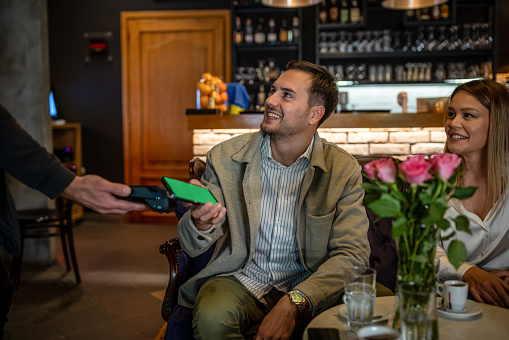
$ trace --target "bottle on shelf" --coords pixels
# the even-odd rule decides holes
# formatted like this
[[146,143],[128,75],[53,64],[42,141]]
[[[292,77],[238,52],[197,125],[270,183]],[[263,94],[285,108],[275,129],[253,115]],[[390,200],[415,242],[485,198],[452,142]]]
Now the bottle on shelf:
[[337,0],[332,0],[330,1],[329,12],[328,21],[332,23],[338,22],[339,16],[339,9],[337,5]]
[[269,24],[268,32],[266,38],[267,42],[272,44],[276,43],[278,38],[278,34],[276,32],[275,24],[275,20],[272,18],[270,18],[269,21],[268,26]]
[[279,32],[279,41],[282,42],[288,42],[289,40],[289,30],[287,26],[287,22],[286,19],[282,19],[282,20]]
[[343,25],[344,24],[349,22],[350,13],[350,9],[349,8],[346,0],[341,0],[340,9],[340,21]]
[[249,44],[253,43],[254,39],[254,34],[253,29],[252,22],[251,18],[246,18],[245,24],[244,37],[244,42]]
[[437,5],[436,5],[431,8],[431,20],[433,20],[435,21],[440,19],[440,7]]
[[449,5],[446,3],[445,3],[440,6],[440,18],[443,20],[447,20],[449,17]]
[[264,85],[260,85],[258,94],[257,95],[257,100],[256,109],[264,111],[264,105],[266,97]]
[[259,18],[258,20],[258,24],[255,31],[254,36],[254,42],[258,44],[262,44],[266,42],[266,35],[264,29],[264,20],[263,18]]
[[242,28],[241,22],[241,18],[237,16],[235,19],[235,26],[233,32],[233,41],[235,44],[239,44],[244,42],[244,32]]
[[300,28],[299,19],[296,15],[292,20],[292,26],[288,33],[288,41],[291,42],[298,42],[300,38]]
[[319,18],[320,23],[327,23],[328,21],[328,12],[327,5],[325,0],[324,0],[320,3]]
[[353,23],[360,23],[362,22],[360,10],[358,3],[358,0],[352,0],[351,4],[350,13],[350,22]]

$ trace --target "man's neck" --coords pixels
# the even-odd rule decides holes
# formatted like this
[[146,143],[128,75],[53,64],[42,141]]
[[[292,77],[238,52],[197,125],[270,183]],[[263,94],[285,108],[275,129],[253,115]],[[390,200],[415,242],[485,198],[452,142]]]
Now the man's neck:
[[300,136],[297,138],[286,139],[284,140],[270,139],[271,154],[273,159],[282,164],[288,166],[292,165],[306,150],[310,144],[313,138],[314,133],[305,137]]

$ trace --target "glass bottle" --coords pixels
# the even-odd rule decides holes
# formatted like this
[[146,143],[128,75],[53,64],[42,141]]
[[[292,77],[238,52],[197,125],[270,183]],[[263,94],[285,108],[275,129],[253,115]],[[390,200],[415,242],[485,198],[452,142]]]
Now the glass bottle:
[[328,12],[326,2],[327,1],[323,0],[320,4],[319,19],[320,23],[327,23],[328,19]]
[[249,43],[249,44],[253,43],[254,39],[252,22],[251,18],[246,18],[245,24],[244,41],[245,43]]
[[331,0],[331,3],[329,9],[329,22],[337,22],[339,17],[339,9],[337,6],[337,0]]
[[239,44],[243,42],[244,34],[241,24],[241,20],[240,17],[237,16],[235,20],[235,26],[233,32],[233,41],[235,44]]
[[449,5],[446,3],[445,3],[440,6],[440,18],[443,20],[447,20],[449,17]]
[[431,12],[431,19],[434,20],[439,20],[440,18],[440,7],[437,5],[436,5],[432,7]]
[[289,40],[289,31],[287,27],[287,23],[286,19],[282,19],[281,26],[279,32],[279,41],[282,42],[288,42]]
[[264,85],[260,85],[259,90],[257,97],[257,101],[256,108],[258,110],[264,110],[264,104],[266,97],[265,92]]
[[350,10],[348,7],[347,1],[345,0],[341,0],[340,9],[340,22],[343,23],[347,23],[349,22]]
[[275,20],[272,18],[270,18],[269,21],[269,27],[266,39],[268,40],[266,41],[272,44],[273,44],[277,42],[278,34],[277,36],[275,25]]
[[266,42],[266,35],[264,29],[264,20],[263,18],[259,18],[258,20],[258,24],[255,31],[254,35],[254,39],[255,43],[260,44],[262,44]]
[[289,39],[287,39],[291,42],[298,42],[300,38],[300,26],[299,19],[296,15],[292,20],[292,26],[290,30],[289,31]]
[[358,6],[358,1],[356,0],[352,0],[352,5],[350,9],[350,22],[353,23],[359,23],[361,22],[360,9]]

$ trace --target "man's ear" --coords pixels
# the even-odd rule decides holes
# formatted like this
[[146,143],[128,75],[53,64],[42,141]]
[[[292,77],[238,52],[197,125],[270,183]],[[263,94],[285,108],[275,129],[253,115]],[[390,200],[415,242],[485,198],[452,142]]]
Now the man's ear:
[[318,123],[324,115],[325,114],[325,110],[324,106],[313,106],[311,109],[310,125],[312,125]]

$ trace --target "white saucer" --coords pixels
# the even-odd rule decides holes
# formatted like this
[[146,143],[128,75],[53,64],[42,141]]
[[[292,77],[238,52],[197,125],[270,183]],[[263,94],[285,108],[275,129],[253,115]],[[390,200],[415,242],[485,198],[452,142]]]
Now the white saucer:
[[[384,321],[386,321],[390,318],[391,314],[391,311],[386,307],[382,305],[375,304],[373,312],[373,322],[376,323]],[[339,315],[347,319],[347,305],[342,303],[339,307]]]
[[465,308],[461,311],[454,311],[447,309],[438,309],[438,314],[441,316],[447,316],[448,318],[455,319],[464,319],[480,314],[482,311],[482,306],[481,304],[471,300],[467,300],[465,304]]

